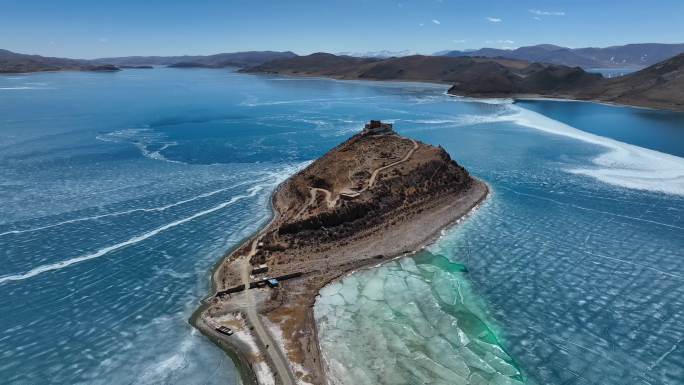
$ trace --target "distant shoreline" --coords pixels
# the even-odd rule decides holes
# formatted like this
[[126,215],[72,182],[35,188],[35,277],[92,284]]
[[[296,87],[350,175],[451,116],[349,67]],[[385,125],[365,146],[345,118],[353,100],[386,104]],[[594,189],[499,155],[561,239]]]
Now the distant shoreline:
[[683,82],[681,74],[684,69],[684,53],[638,71],[614,78],[607,78],[597,73],[588,72],[578,67],[495,57],[453,57],[416,55],[405,57],[381,59],[369,59],[339,56],[323,53],[269,62],[239,71],[245,73],[327,77],[343,80],[417,81],[452,85],[447,92],[451,94],[476,98],[512,98],[543,97],[585,100],[684,112],[684,92],[681,87]]
[[[595,99],[578,99],[570,97],[535,95],[534,94],[526,95],[475,96],[452,94],[445,91],[444,95],[456,98],[460,98],[465,101],[478,102],[483,102],[489,100],[497,100],[508,99],[513,102],[530,100],[566,102],[576,102],[591,103],[614,107],[630,108],[657,111],[680,113],[684,112],[684,110],[671,109],[655,106],[646,106],[620,103]],[[379,83],[415,85],[423,85],[438,88],[443,87],[447,89],[452,85],[447,82],[416,80],[352,79],[344,77],[298,74],[248,73],[250,72],[235,71],[247,75],[280,77],[283,78],[338,81],[348,83],[360,82],[363,83]]]
[[[241,71],[241,67],[225,67],[217,68],[197,66],[164,66],[160,67],[152,66],[120,66],[121,70],[140,69],[164,69],[189,70],[195,69],[218,70],[225,70],[250,75],[271,76],[283,78],[339,81],[348,83],[361,82],[385,83],[394,84],[421,85],[448,88],[452,86],[449,82],[403,79],[368,79],[350,78],[342,76],[330,76],[307,74],[291,74],[247,72]],[[510,99],[514,101],[536,100],[543,101],[560,101],[594,103],[607,106],[632,108],[659,111],[663,111],[679,113],[684,112],[684,105],[680,108],[668,107],[656,104],[630,104],[590,98],[582,99],[571,96],[554,95],[524,94],[476,95],[460,94],[445,92],[446,95],[466,99],[470,101],[475,101],[505,99]],[[10,76],[46,73],[82,72],[89,73],[116,73],[120,70],[97,70],[77,69],[59,69],[55,70],[45,70],[22,72],[0,72],[0,76],[6,75]]]

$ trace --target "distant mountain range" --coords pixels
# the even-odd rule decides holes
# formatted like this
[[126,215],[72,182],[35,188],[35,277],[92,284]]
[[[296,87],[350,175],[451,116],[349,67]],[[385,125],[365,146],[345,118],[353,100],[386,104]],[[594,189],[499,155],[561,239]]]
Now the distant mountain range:
[[221,68],[228,67],[246,67],[258,65],[272,60],[296,57],[297,55],[292,52],[262,51],[245,51],[247,52],[224,53],[202,56],[139,56],[117,57],[94,59],[93,62],[100,63],[106,63],[116,65],[155,65],[160,66],[183,67]]
[[600,75],[587,73],[581,69],[545,64],[532,64],[524,60],[501,58],[463,57],[429,56],[416,55],[396,58],[363,58],[335,55],[327,53],[316,53],[311,55],[273,61],[257,66],[240,70],[247,73],[263,73],[306,76],[319,76],[343,79],[394,80],[409,81],[421,81],[450,84],[480,84],[484,87],[498,83],[499,78],[514,74],[528,76],[552,66],[565,68],[583,77],[601,79]]
[[19,54],[6,50],[0,49],[0,73],[15,73],[45,71],[62,71],[66,70],[83,71],[119,71],[118,67],[108,64],[95,63],[85,60],[59,58],[34,55]]
[[167,57],[157,56],[143,57],[139,56],[106,58],[89,60],[60,58],[21,54],[0,49],[0,73],[14,73],[48,71],[117,71],[121,68],[150,68],[150,66],[194,67],[213,68],[236,67],[248,67],[258,65],[271,60],[294,57],[298,55],[290,52],[256,51],[228,53],[204,56],[173,56]]
[[[476,97],[528,97],[533,96],[602,101],[631,105],[684,111],[684,54],[677,55],[625,76],[610,79],[584,71],[575,64],[571,66],[553,63],[550,57],[560,58],[562,52],[569,59],[577,56],[569,50],[547,45],[521,48],[511,51],[534,57],[537,62],[502,56],[426,56],[418,55],[385,58],[375,57],[359,57],[319,53],[300,57],[291,52],[258,51],[220,54],[207,56],[143,57],[108,58],[92,60],[69,59],[20,54],[0,49],[0,73],[73,70],[80,71],[117,71],[121,68],[150,68],[149,65],[163,65],[184,68],[188,67],[221,68],[232,66],[242,67],[242,72],[331,77],[341,79],[389,80],[434,82],[453,85],[448,92],[452,94]],[[602,52],[591,57],[595,59],[608,54],[604,50],[624,51],[625,47],[646,46],[662,55],[666,54],[665,46],[674,51],[675,45],[656,45],[662,48],[656,51],[652,44],[595,49]],[[643,54],[640,63],[646,63],[655,56]],[[546,57],[539,52],[547,52]]]
[[602,48],[580,48],[574,49],[548,44],[522,47],[515,49],[506,49],[484,48],[476,50],[462,51],[442,51],[434,54],[439,56],[460,57],[464,56],[475,57],[502,57],[530,61],[582,67],[586,69],[595,68],[627,68],[631,67],[642,68],[668,59],[684,52],[684,44],[670,44],[647,43],[643,44],[632,44]]
[[271,61],[261,65],[241,70],[242,72],[331,77],[345,79],[396,80],[440,82],[450,84],[462,77],[468,77],[485,74],[500,68],[509,68],[522,69],[527,67],[530,63],[524,61],[512,59],[427,56],[417,55],[395,58],[363,58],[325,53],[316,53],[310,55]]
[[378,58],[403,57],[417,54],[413,51],[407,50],[395,51],[383,50],[378,51],[354,52],[343,52],[337,53],[337,55],[346,56]]

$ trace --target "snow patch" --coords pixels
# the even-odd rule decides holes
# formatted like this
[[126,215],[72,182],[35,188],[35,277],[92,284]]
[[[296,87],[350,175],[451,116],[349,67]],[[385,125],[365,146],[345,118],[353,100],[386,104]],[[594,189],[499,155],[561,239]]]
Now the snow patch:
[[589,176],[609,184],[634,189],[653,191],[679,195],[684,195],[684,158],[644,148],[586,132],[527,109],[513,105],[509,107],[517,112],[512,115],[503,116],[519,125],[554,134],[568,137],[607,148],[609,151],[600,155],[592,160],[594,167],[568,169],[567,172]]

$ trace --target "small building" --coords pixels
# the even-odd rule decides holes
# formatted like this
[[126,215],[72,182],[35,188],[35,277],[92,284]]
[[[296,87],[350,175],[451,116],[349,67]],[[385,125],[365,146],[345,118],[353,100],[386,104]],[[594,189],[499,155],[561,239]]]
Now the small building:
[[372,120],[364,126],[363,134],[376,134],[391,133],[393,130],[393,125],[389,123],[383,123],[378,120]]
[[225,326],[218,326],[220,327],[216,327],[215,330],[220,333],[225,335],[230,336],[234,333],[231,329]]
[[240,284],[240,285],[235,286],[222,291],[217,292],[215,296],[218,297],[222,297],[222,296],[234,293],[240,292],[246,289],[244,284]]
[[267,285],[272,288],[278,287],[279,285],[279,281],[277,279],[273,278],[267,280]]
[[266,264],[262,264],[252,270],[251,274],[254,275],[266,273],[268,271],[268,267]]
[[249,287],[250,289],[255,288],[263,288],[267,283],[267,279],[261,279],[263,280],[254,281],[250,283]]

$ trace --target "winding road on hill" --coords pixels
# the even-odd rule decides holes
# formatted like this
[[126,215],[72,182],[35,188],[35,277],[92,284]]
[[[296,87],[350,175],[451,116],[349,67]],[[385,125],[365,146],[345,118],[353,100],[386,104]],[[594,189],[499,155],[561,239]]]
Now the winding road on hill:
[[384,170],[395,166],[409,160],[415,151],[418,147],[418,143],[414,140],[410,138],[406,138],[412,142],[413,146],[401,160],[397,161],[385,166],[376,169],[372,174],[369,180],[368,186],[361,191],[367,190],[368,188],[372,188],[380,172],[384,171]]
[[378,168],[373,171],[366,186],[362,189],[357,191],[352,191],[344,192],[345,195],[349,197],[357,197],[362,193],[370,188],[372,188],[375,183],[380,172],[409,160],[415,151],[418,147],[418,143],[414,140],[410,138],[406,139],[412,142],[413,146],[406,154],[403,158],[398,161],[392,163]]
[[[356,197],[373,186],[375,183],[380,172],[409,160],[419,145],[415,140],[408,138],[406,139],[412,142],[413,146],[405,155],[402,159],[387,165],[378,168],[373,171],[365,187],[360,190],[355,191],[348,189],[343,189],[341,193],[348,197]],[[325,200],[328,208],[334,208],[339,198],[339,196],[332,200],[332,194],[329,190],[321,188],[310,187],[310,200],[302,208],[296,216],[297,217],[301,216],[305,210],[307,208],[315,203],[318,192],[322,192],[325,196]]]

